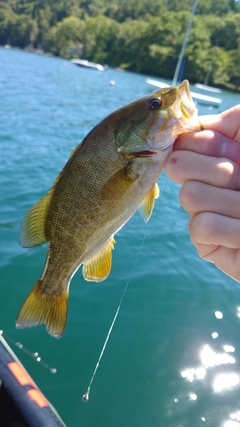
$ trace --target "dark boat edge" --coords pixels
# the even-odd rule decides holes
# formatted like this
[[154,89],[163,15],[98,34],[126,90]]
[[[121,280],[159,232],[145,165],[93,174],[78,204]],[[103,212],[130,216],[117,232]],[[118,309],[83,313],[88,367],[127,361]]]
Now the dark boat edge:
[[15,354],[2,335],[3,331],[0,331],[0,404],[1,408],[0,415],[0,427],[12,427],[18,425],[22,427],[66,427],[66,425],[60,417],[56,410],[53,406],[42,393]]

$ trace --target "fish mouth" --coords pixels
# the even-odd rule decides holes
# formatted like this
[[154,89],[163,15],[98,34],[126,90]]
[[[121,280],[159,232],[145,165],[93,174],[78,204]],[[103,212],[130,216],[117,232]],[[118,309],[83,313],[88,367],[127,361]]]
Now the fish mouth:
[[131,155],[134,157],[139,158],[143,158],[150,157],[158,153],[155,151],[145,150],[143,151],[135,152],[131,152]]
[[152,150],[147,150],[131,152],[131,156],[138,158],[142,158],[153,157],[153,156],[158,154],[161,152],[163,152],[169,148],[172,144],[171,141],[169,144],[169,142],[164,145],[161,146],[160,149]]

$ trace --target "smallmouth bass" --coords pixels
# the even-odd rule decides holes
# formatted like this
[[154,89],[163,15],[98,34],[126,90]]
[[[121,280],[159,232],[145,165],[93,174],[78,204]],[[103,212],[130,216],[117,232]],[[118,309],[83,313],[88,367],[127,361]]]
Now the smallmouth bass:
[[200,130],[197,111],[190,95],[188,82],[184,80],[178,87],[160,89],[119,109],[111,114],[91,130],[79,146],[75,149],[47,195],[38,201],[28,212],[23,220],[20,231],[20,244],[24,247],[31,247],[48,241],[48,248],[46,260],[42,275],[33,288],[22,307],[17,318],[17,327],[23,328],[44,324],[51,335],[59,337],[63,334],[67,318],[69,285],[72,277],[81,264],[84,279],[90,281],[100,281],[105,279],[111,270],[114,235],[134,214],[138,209],[146,222],[151,216],[155,200],[159,194],[157,181],[162,171],[166,157],[170,154],[174,141],[181,133]]

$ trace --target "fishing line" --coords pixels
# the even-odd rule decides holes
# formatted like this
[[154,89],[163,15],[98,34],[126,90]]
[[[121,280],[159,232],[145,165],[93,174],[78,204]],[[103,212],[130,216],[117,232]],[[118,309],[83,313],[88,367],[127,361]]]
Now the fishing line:
[[32,358],[41,365],[48,370],[53,374],[56,374],[58,369],[50,367],[49,365],[42,361],[41,357],[40,357],[38,352],[34,352],[34,353],[31,352],[27,349],[19,342],[14,341],[13,339],[8,336],[1,330],[0,331],[0,335],[1,335],[8,341],[13,344],[21,350],[26,354]]
[[113,328],[118,315],[125,295],[129,284],[133,274],[135,268],[142,248],[146,238],[147,234],[146,232],[143,238],[136,258],[134,263],[130,274],[121,297],[120,301],[115,314],[113,320],[109,329],[104,343],[98,359],[94,370],[88,387],[86,392],[83,394],[82,399],[83,402],[87,402],[89,400],[89,396],[91,387],[93,381],[99,366],[106,347]]

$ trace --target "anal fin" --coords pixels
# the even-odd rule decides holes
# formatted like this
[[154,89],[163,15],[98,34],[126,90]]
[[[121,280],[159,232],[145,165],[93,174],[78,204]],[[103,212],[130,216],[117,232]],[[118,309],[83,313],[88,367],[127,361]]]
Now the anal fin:
[[88,262],[84,263],[82,272],[85,280],[90,281],[94,281],[98,282],[104,280],[109,274],[111,269],[112,263],[112,251],[114,247],[115,242],[113,236],[102,249],[91,259]]

